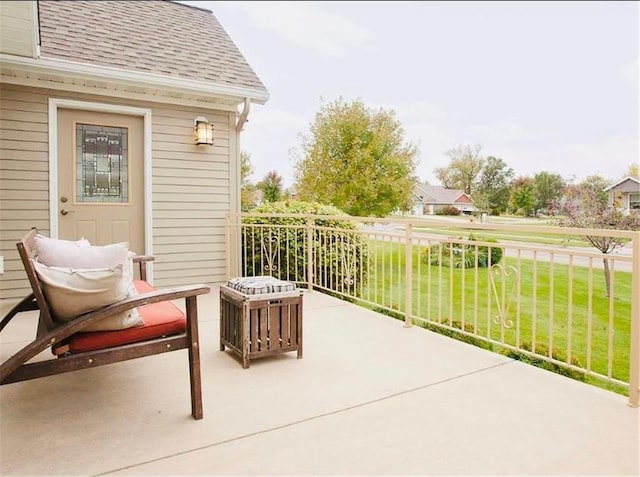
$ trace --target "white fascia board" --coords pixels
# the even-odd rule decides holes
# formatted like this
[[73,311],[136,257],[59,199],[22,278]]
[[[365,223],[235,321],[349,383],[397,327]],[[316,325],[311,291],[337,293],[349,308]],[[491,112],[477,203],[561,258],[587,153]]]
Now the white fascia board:
[[43,58],[36,59],[4,54],[0,54],[0,68],[11,68],[48,74],[56,74],[91,80],[108,80],[113,82],[131,85],[156,88],[162,90],[186,92],[231,99],[235,99],[240,102],[249,97],[253,103],[265,104],[269,97],[269,93],[249,88],[226,85],[203,81],[179,78],[148,73],[144,73],[110,67],[92,65],[57,59]]
[[603,188],[603,192],[607,192],[616,187],[622,184],[628,180],[630,180],[639,184],[640,184],[640,180],[630,176],[628,176],[614,184],[609,186],[604,189]]

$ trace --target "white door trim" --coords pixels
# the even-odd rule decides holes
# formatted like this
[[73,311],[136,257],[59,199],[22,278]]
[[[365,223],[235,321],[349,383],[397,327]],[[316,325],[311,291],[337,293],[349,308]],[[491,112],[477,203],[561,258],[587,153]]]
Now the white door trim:
[[[145,249],[144,254],[153,255],[152,224],[152,140],[151,127],[152,111],[148,109],[103,103],[99,103],[57,98],[49,98],[48,114],[49,120],[48,128],[49,140],[49,203],[50,237],[58,238],[59,232],[58,175],[58,109],[63,108],[131,115],[143,117],[144,124],[144,218]],[[153,278],[153,262],[148,262],[148,280],[152,282]]]

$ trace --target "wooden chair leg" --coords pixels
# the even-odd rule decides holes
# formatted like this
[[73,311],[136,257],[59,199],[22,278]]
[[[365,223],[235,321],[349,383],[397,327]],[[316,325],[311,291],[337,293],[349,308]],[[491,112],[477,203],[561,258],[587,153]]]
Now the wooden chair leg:
[[219,351],[225,351],[224,336],[223,330],[225,330],[227,325],[226,324],[226,315],[224,311],[224,304],[222,298],[220,301],[220,312],[219,317],[220,315],[219,338]]
[[190,344],[188,349],[189,357],[189,365],[191,392],[192,415],[194,419],[198,420],[203,418],[203,410],[201,384],[201,372],[200,365],[199,342],[197,316],[197,304],[196,297],[188,297],[186,300],[187,324],[187,332]]

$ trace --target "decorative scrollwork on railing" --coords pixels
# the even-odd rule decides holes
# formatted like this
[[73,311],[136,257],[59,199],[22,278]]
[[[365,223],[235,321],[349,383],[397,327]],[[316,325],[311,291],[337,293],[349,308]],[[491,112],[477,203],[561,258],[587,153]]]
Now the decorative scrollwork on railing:
[[263,255],[265,262],[263,266],[264,271],[270,274],[278,270],[277,256],[278,256],[280,238],[278,234],[272,231],[264,233],[261,239],[261,246]]
[[338,253],[340,262],[341,269],[338,275],[341,279],[342,285],[347,287],[350,289],[356,282],[356,277],[358,265],[356,258],[353,252],[354,248],[351,237],[341,234],[335,236],[335,239],[337,248],[336,251]]
[[[507,328],[513,327],[513,320],[508,317],[509,309],[516,290],[519,279],[519,272],[515,267],[511,266],[502,267],[499,263],[491,266],[489,277],[498,310],[498,314],[494,317],[493,322]],[[497,283],[498,278],[500,282],[499,287]],[[498,287],[502,293],[498,293]],[[509,290],[506,289],[510,286]]]
[[344,285],[351,286],[355,284],[355,276],[357,267],[355,257],[348,253],[345,253],[341,255],[342,266],[343,268],[343,281]]

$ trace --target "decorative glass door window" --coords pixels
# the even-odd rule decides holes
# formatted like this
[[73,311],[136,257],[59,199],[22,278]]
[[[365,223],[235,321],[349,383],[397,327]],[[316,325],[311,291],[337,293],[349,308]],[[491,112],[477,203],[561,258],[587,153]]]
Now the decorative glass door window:
[[76,154],[76,202],[95,203],[128,203],[128,129],[124,127],[114,127],[83,124],[76,123],[76,142],[75,146]]

